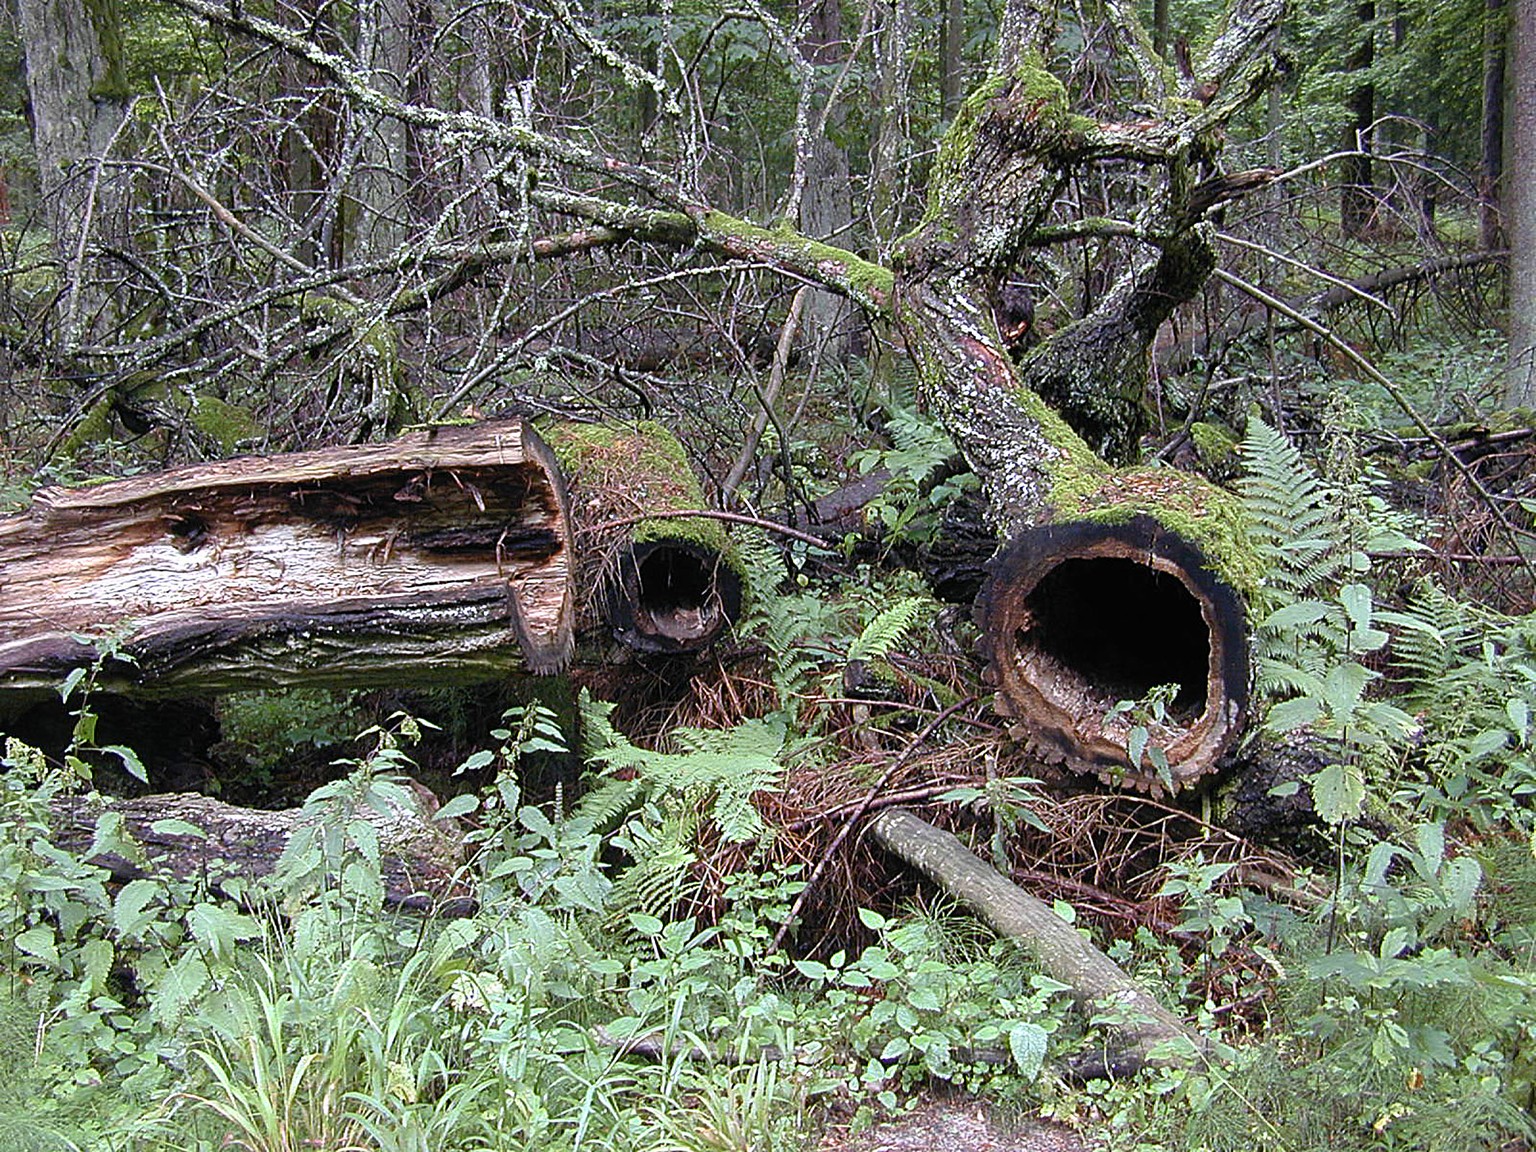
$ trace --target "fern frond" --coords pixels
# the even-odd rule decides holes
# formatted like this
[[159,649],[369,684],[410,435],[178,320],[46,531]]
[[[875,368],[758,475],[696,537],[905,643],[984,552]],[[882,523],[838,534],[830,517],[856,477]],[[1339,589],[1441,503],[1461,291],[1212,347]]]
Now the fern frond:
[[848,660],[883,660],[890,654],[922,617],[931,602],[922,597],[907,597],[878,613],[865,627],[848,649]]
[[633,862],[619,874],[607,901],[612,914],[608,927],[626,938],[632,933],[629,918],[631,914],[651,916],[664,921],[672,918],[671,914],[684,895],[683,886],[697,857],[692,848],[698,829],[698,818],[685,808],[668,811],[659,823],[632,822],[628,829],[628,846]]

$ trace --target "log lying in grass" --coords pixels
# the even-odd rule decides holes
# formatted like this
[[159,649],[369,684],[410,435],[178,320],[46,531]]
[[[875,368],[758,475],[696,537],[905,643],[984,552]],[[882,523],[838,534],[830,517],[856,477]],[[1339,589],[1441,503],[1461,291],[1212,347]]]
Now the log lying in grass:
[[[53,803],[55,843],[80,854],[91,854],[99,817],[107,810],[122,815],[123,829],[143,850],[142,859],[130,859],[121,853],[103,852],[86,857],[122,883],[145,875],[208,880],[216,888],[232,877],[248,882],[269,878],[294,832],[317,817],[301,809],[265,811],[232,806],[202,795],[173,793],[113,801],[109,809],[82,797],[56,797]],[[363,804],[357,814],[377,831],[385,906],[446,916],[471,915],[476,904],[463,872],[464,847],[456,828],[433,819],[437,803],[425,789],[414,785],[411,790],[417,803],[407,808],[393,807],[385,813]]]
[[949,833],[936,828],[904,809],[890,809],[877,816],[868,827],[879,844],[917,869],[1002,934],[1016,940],[1033,955],[1047,975],[1071,987],[1078,1002],[1094,1015],[1114,1021],[1115,1047],[1072,1069],[1081,1078],[1128,1075],[1148,1066],[1186,1066],[1200,1058],[1207,1044],[1045,904],[1022,890],[976,856]]
[[415,684],[493,678],[514,671],[553,672],[568,658],[572,639],[571,538],[561,477],[546,446],[522,421],[422,429],[385,444],[231,460],[181,468],[85,488],[43,490],[28,511],[0,520],[0,688],[51,689],[72,670],[103,660],[98,687],[165,694],[295,686],[398,684],[404,674]]
[[721,637],[741,612],[743,585],[738,561],[722,524],[708,519],[666,518],[655,514],[704,509],[703,492],[678,439],[657,424],[646,422],[631,425],[553,423],[541,429],[570,479],[572,516],[575,521],[587,600],[580,615],[587,626],[606,626],[620,643],[641,653],[671,654],[701,651]]

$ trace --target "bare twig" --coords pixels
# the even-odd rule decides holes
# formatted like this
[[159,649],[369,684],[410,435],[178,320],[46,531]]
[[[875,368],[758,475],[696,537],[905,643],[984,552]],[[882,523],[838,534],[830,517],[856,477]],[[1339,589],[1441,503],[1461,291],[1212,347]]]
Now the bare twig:
[[896,773],[909,763],[927,739],[942,726],[949,717],[975,701],[976,697],[971,695],[947,708],[931,721],[916,735],[908,746],[890,765],[855,808],[820,858],[779,926],[769,950],[770,954],[778,951],[819,879],[846,839]]

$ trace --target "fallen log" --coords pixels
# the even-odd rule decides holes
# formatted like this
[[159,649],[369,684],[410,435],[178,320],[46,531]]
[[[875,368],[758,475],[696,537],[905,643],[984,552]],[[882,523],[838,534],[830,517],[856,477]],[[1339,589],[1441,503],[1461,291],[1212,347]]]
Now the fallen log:
[[[1215,769],[1247,724],[1250,682],[1247,618],[1243,596],[1192,540],[1150,514],[1138,512],[1123,520],[1074,519],[1019,531],[992,562],[976,607],[991,679],[999,691],[997,706],[1042,759],[1156,796],[1180,790]],[[1133,734],[1141,748],[1136,764],[1130,761]]]
[[[246,882],[268,879],[294,833],[320,817],[302,808],[268,811],[237,807],[195,793],[172,793],[114,800],[108,806],[97,799],[75,796],[56,796],[52,803],[55,843],[108,870],[119,883],[147,876],[205,880],[216,890],[233,877]],[[356,814],[377,831],[385,906],[446,916],[472,915],[476,902],[464,872],[464,846],[455,826],[432,819],[438,804],[426,789],[414,784],[409,788],[416,803],[381,811],[364,803]],[[142,852],[94,851],[98,821],[107,811],[122,817],[122,829]]]
[[562,479],[548,449],[526,424],[514,420],[417,430],[389,443],[200,464],[89,487],[41,490],[28,510],[0,520],[0,688],[52,691],[71,670],[96,667],[96,688],[132,694],[327,685],[358,686],[485,680],[517,671],[552,672],[568,660],[572,639],[571,537]]
[[681,518],[666,514],[704,509],[703,491],[677,438],[652,421],[630,425],[556,423],[542,428],[570,483],[570,504],[581,563],[582,602],[578,614],[583,629],[606,628],[621,644],[640,653],[671,654],[697,652],[716,642],[740,614],[743,590],[741,566],[722,523],[708,518]]
[[1073,1073],[1082,1079],[1129,1075],[1146,1066],[1187,1066],[1201,1058],[1208,1045],[1046,904],[1025,892],[980,859],[951,834],[929,824],[905,809],[888,809],[869,823],[870,833],[882,847],[908,863],[969,908],[1001,934],[1015,940],[1033,956],[1047,975],[1069,986],[1081,1007],[1107,1022],[1115,1035],[1115,1046],[1073,1067]]

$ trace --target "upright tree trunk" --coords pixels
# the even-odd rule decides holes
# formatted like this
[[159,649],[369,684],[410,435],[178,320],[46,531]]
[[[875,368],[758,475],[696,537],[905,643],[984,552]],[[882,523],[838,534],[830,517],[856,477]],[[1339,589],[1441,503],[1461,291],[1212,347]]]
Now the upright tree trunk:
[[[358,257],[374,259],[394,250],[408,235],[408,204],[410,132],[405,124],[394,118],[363,111],[352,130],[360,134],[358,168],[353,183],[353,235]],[[370,0],[359,6],[357,56],[368,64],[381,90],[395,100],[407,97],[407,78],[415,68],[412,0]]]
[[98,166],[124,122],[129,96],[122,38],[122,14],[117,0],[22,0],[18,3],[21,41],[24,47],[27,96],[45,218],[52,234],[53,249],[60,266],[64,301],[61,343],[66,350],[80,344],[103,300],[94,284],[89,260],[91,235],[119,236],[124,228],[120,216],[125,206],[116,181]]
[[1346,99],[1349,117],[1342,143],[1345,151],[1354,153],[1343,162],[1344,181],[1341,193],[1341,226],[1345,236],[1358,237],[1366,231],[1374,212],[1373,175],[1373,127],[1375,120],[1375,87],[1368,74],[1374,62],[1374,47],[1376,6],[1374,0],[1366,0],[1355,9],[1356,18],[1361,27],[1359,39],[1346,64],[1350,72],[1363,74],[1352,87]]
[[900,173],[903,152],[909,135],[910,84],[913,60],[910,44],[913,26],[913,0],[886,0],[881,33],[877,42],[874,83],[871,92],[878,115],[878,125],[871,151],[870,169],[871,201],[870,215],[874,226],[876,244],[882,248],[897,234],[901,218],[901,194],[905,184]]
[[1503,172],[1506,50],[1508,30],[1505,0],[1485,0],[1484,23],[1484,50],[1479,181],[1480,205],[1480,235],[1482,247],[1491,250],[1501,247],[1503,239],[1500,215],[1501,183]]
[[1533,348],[1536,344],[1536,182],[1531,177],[1536,171],[1536,0],[1513,0],[1510,4],[1511,28],[1511,52],[1509,117],[1510,139],[1508,171],[1516,177],[1508,181],[1504,197],[1504,218],[1510,245],[1510,280],[1509,359],[1505,401],[1509,407],[1536,405],[1536,367],[1533,363]]
[[941,79],[941,113],[944,121],[951,121],[958,111],[964,91],[965,0],[947,0],[942,30]]
[[[799,205],[798,227],[808,237],[837,240],[853,221],[853,211],[848,154],[824,132],[813,134],[806,157],[804,190]],[[802,343],[810,349],[825,347],[839,358],[850,348],[851,307],[843,296],[825,291],[813,291],[806,302],[801,323]],[[842,0],[801,0],[802,9],[808,9],[808,32],[800,48],[804,58],[819,70],[828,71],[845,61],[847,47],[842,38]],[[825,77],[819,86],[821,101],[831,98],[830,84]],[[831,129],[839,125],[840,117],[836,113],[826,124]]]

